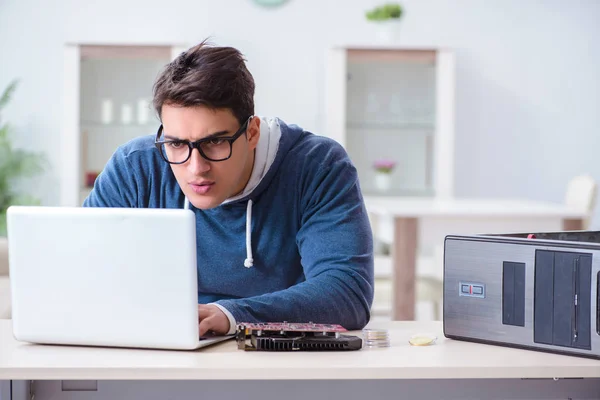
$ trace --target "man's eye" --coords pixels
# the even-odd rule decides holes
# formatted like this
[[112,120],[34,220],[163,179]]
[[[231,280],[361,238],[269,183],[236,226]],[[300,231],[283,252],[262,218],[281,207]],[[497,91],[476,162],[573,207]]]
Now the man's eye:
[[218,138],[213,138],[215,139],[211,139],[208,143],[211,145],[220,145],[224,143],[225,141],[224,139]]
[[184,146],[185,142],[181,141],[170,141],[172,142],[168,142],[168,144],[171,148],[178,149]]

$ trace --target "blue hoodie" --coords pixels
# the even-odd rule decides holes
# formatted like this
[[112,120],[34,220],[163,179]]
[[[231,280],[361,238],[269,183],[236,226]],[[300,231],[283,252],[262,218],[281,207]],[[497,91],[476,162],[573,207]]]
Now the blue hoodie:
[[356,170],[342,146],[330,139],[312,134],[294,125],[287,125],[279,119],[261,119],[261,132],[251,181],[241,194],[212,209],[199,210],[188,203],[169,166],[161,157],[154,145],[154,135],[136,138],[117,149],[97,179],[93,189],[83,206],[101,207],[179,208],[188,207],[196,213],[197,237],[198,299],[199,304],[213,303],[225,310],[231,322],[273,322],[278,321],[328,323],[337,323],[348,329],[361,329],[369,322],[373,295],[373,246],[372,233],[359,184]]

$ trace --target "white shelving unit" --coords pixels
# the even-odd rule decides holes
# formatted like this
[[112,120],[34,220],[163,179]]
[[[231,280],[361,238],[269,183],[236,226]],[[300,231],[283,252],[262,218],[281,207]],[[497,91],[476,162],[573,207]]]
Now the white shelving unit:
[[165,65],[187,48],[183,45],[163,44],[76,43],[64,45],[64,68],[62,150],[60,204],[64,206],[79,206],[91,190],[88,174],[95,175],[101,171],[117,147],[136,137],[155,133],[159,125],[159,121],[151,107],[152,87],[159,72]]
[[[454,170],[455,58],[453,52],[446,49],[354,45],[335,47],[329,50],[326,83],[326,134],[341,143],[346,149],[358,171],[361,187],[365,196],[384,196],[400,198],[408,196],[445,198],[454,196]],[[435,257],[418,257],[416,282],[417,302],[433,319],[441,301],[436,278],[427,276],[427,271],[435,268],[440,261]],[[391,258],[387,254],[375,253],[375,296],[372,312],[376,318],[390,318],[392,305],[391,278]],[[390,188],[383,192],[377,186],[374,162],[382,159],[394,161],[396,165],[390,176]],[[393,225],[391,219],[381,215],[376,215],[373,228],[376,240],[391,245],[393,241]]]
[[[345,147],[357,168],[363,191],[366,195],[441,197],[453,197],[454,170],[455,57],[452,51],[432,48],[409,48],[386,46],[339,46],[331,49],[328,54],[326,92],[326,127],[325,134],[335,139]],[[383,193],[376,188],[373,163],[381,159],[396,161],[396,166],[391,175],[391,187]]]

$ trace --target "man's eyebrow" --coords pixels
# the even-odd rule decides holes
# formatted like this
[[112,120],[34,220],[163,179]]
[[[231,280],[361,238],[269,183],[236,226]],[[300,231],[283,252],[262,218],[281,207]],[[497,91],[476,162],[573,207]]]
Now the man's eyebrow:
[[164,138],[167,140],[172,140],[177,141],[182,140],[177,137],[169,135],[164,135]]
[[[219,131],[211,134],[199,140],[210,139],[224,135],[229,133],[229,131],[225,130],[221,131]],[[184,140],[177,137],[165,134],[164,137],[165,139],[170,140]]]

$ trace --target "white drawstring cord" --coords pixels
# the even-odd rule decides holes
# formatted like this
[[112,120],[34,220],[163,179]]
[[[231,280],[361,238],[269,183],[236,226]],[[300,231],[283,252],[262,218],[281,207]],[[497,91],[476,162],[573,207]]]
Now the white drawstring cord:
[[247,204],[246,233],[246,245],[247,257],[244,262],[244,267],[249,268],[253,266],[252,250],[251,245],[251,228],[252,206],[252,200],[249,199]]
[[[253,259],[251,243],[251,230],[252,208],[252,200],[248,200],[247,208],[246,229],[246,245],[247,257],[244,261],[244,266],[247,268],[253,267]],[[189,209],[189,200],[185,196],[184,209]]]

